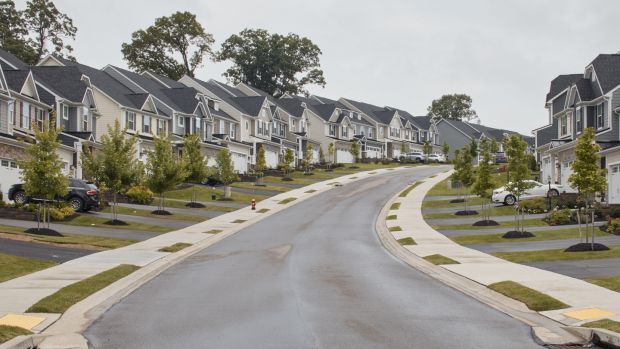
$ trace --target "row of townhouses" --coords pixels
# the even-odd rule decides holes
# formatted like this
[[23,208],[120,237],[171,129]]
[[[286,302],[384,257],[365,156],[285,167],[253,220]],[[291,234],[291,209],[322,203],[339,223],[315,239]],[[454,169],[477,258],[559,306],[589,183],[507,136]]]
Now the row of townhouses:
[[561,184],[572,190],[567,180],[572,173],[571,166],[574,160],[576,140],[585,128],[593,128],[596,132],[596,141],[600,146],[600,168],[607,168],[608,184],[607,192],[603,194],[601,199],[611,204],[620,204],[620,54],[600,54],[584,68],[583,72],[576,74],[561,75],[552,80],[545,101],[545,107],[548,111],[548,119],[545,126],[533,130],[537,155],[541,170],[541,181]]
[[307,157],[305,152],[311,149],[313,162],[319,162],[319,148],[328,158],[327,149],[332,144],[334,152],[329,162],[350,163],[356,161],[351,153],[352,144],[358,144],[361,158],[399,158],[403,152],[422,151],[425,142],[431,143],[434,153],[440,153],[443,142],[450,144],[451,152],[474,140],[492,136],[500,140],[507,131],[457,121],[433,120],[427,116],[415,116],[399,108],[374,105],[345,98],[335,100],[313,95],[307,97],[288,95],[277,98],[244,83],[233,86],[214,80],[204,81],[187,76],[175,81],[151,72],[137,73],[110,65],[100,69],[50,55],[41,60],[36,66],[29,66],[0,48],[0,187],[5,196],[10,185],[19,182],[20,171],[16,160],[25,158],[24,149],[27,142],[32,142],[32,122],[43,123],[54,112],[57,126],[62,127],[60,155],[63,160],[65,173],[71,177],[82,178],[81,153],[85,145],[97,147],[107,129],[117,121],[126,128],[129,135],[137,135],[136,159],[145,162],[147,153],[152,149],[154,137],[165,134],[170,135],[177,152],[181,154],[184,135],[197,134],[201,137],[203,152],[213,166],[216,152],[227,148],[231,153],[235,170],[240,173],[249,173],[255,163],[258,149],[263,147],[268,168],[277,167],[287,149],[294,151],[296,163]]

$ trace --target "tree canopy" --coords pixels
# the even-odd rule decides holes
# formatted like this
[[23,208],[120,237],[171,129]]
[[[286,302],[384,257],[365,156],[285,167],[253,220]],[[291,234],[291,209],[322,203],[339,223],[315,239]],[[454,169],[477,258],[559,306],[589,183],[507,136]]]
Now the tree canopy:
[[465,94],[453,94],[451,95],[444,95],[438,99],[433,100],[431,104],[427,109],[428,115],[434,118],[442,118],[451,120],[466,121],[474,121],[478,119],[477,113],[472,107],[472,98]]
[[46,0],[29,0],[24,11],[23,16],[27,30],[35,37],[33,41],[36,52],[36,62],[50,52],[48,45],[52,45],[54,54],[74,60],[71,54],[73,48],[69,45],[65,44],[64,39],[74,39],[78,29],[73,25],[72,19],[58,10],[52,1]]
[[587,197],[592,194],[605,191],[607,185],[606,174],[606,169],[601,169],[598,164],[600,146],[594,141],[595,137],[595,131],[591,128],[586,128],[580,137],[578,137],[575,149],[575,160],[572,165],[573,173],[569,176],[568,180],[571,186],[575,188]]
[[35,64],[37,59],[35,50],[32,42],[28,37],[28,31],[24,22],[22,13],[16,9],[13,1],[10,0],[6,1],[0,1],[0,47],[16,56],[21,60],[30,64]]
[[224,41],[220,50],[216,55],[216,60],[221,61],[231,60],[232,66],[223,74],[232,84],[242,82],[278,97],[286,93],[293,94],[298,94],[307,92],[304,87],[309,84],[324,86],[326,82],[321,69],[319,57],[322,53],[318,46],[309,39],[292,33],[285,35],[271,33],[263,29],[245,29],[238,34],[234,34]]
[[198,21],[195,15],[189,12],[176,12],[171,15],[157,18],[153,25],[144,30],[139,30],[132,33],[131,43],[122,43],[122,53],[130,68],[140,72],[149,71],[166,76],[171,79],[176,80],[180,79],[183,75],[194,76],[195,69],[202,66],[205,56],[211,54],[211,46],[214,41],[212,35],[206,32],[204,28]]

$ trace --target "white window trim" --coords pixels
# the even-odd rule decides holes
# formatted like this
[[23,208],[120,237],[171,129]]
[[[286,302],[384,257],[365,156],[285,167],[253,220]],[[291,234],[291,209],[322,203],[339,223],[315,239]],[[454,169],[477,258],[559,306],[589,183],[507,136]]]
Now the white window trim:
[[[126,125],[125,125],[128,130],[135,131],[136,118],[136,114],[135,112],[127,111],[126,114]],[[132,116],[132,118],[129,117]]]
[[62,107],[62,117],[64,120],[68,120],[69,118],[69,106],[63,104]]
[[185,127],[185,117],[181,116],[177,116],[178,124],[179,127]]

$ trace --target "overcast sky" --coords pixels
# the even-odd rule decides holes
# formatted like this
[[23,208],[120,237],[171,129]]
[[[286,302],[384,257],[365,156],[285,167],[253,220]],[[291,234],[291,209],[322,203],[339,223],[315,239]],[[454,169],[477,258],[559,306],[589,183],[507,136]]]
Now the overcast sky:
[[[620,11],[620,1],[575,0],[542,1],[538,0],[499,1],[495,0],[361,1],[306,0],[259,1],[251,0],[202,1],[54,0],[57,7],[72,18],[78,29],[74,53],[81,63],[99,67],[111,64],[126,67],[120,52],[121,43],[129,41],[132,31],[148,27],[158,17],[185,10],[195,13],[206,30],[214,35],[217,49],[228,36],[245,28],[262,28],[283,34],[291,32],[310,38],[322,49],[321,63],[327,82],[326,88],[310,87],[312,93],[332,98],[347,97],[383,106],[388,105],[405,109],[415,115],[423,115],[432,100],[444,94],[465,93],[471,96],[482,123],[494,127],[506,128],[528,134],[534,128],[544,125],[547,120],[544,99],[551,79],[559,74],[578,73],[599,53],[615,53],[619,51],[617,16]],[[226,64],[208,61],[196,74],[198,78],[223,80],[221,73],[227,68]],[[16,0],[18,9],[25,7],[25,0]]]

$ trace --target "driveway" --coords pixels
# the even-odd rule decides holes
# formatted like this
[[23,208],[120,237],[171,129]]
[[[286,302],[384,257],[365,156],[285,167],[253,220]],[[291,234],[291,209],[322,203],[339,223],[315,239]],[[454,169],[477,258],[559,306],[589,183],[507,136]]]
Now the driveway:
[[115,305],[91,326],[85,333],[93,348],[493,348],[516,349],[541,348],[532,341],[528,326],[458,292],[409,267],[389,254],[381,245],[374,228],[378,212],[393,194],[403,189],[404,184],[444,170],[440,165],[379,175],[323,193],[267,218],[177,264]]
[[51,261],[62,263],[70,260],[88,255],[99,251],[60,247],[52,245],[40,243],[14,240],[8,239],[0,239],[0,253],[33,259]]

